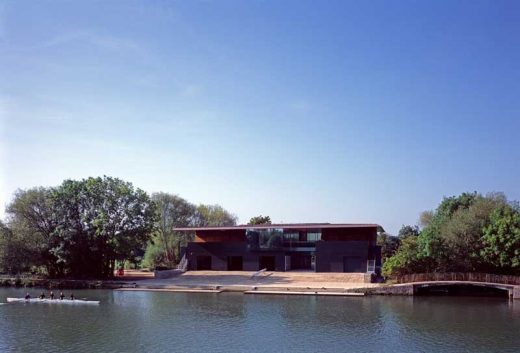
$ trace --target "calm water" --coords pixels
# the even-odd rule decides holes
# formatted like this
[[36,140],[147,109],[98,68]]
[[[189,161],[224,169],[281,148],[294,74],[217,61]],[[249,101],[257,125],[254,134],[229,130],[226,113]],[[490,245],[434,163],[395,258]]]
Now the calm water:
[[[77,306],[13,303],[0,306],[0,352],[261,352],[520,352],[520,300],[515,303],[499,298],[391,297],[344,298],[337,297],[259,296],[236,294],[194,294],[147,292],[119,292],[95,290],[75,292],[77,296],[101,300],[100,306]],[[14,289],[0,289],[0,303],[8,296],[23,296],[23,291]]]

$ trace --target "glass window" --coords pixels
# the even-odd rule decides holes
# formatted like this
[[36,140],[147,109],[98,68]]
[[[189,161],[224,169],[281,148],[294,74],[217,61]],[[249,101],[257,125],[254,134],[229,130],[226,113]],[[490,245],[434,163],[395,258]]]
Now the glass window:
[[313,242],[321,240],[321,232],[308,232],[307,235],[307,241],[312,242]]
[[285,241],[299,241],[299,233],[297,232],[291,232],[287,233],[283,233],[285,234],[283,236]]
[[251,250],[264,249],[279,249],[282,247],[283,231],[280,229],[270,228],[268,229],[249,229],[246,231],[246,235],[249,247]]

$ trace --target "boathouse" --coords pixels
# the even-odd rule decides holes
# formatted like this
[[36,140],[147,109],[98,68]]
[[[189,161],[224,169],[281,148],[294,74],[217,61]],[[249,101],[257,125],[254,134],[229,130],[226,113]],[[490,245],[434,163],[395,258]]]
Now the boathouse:
[[381,267],[381,249],[376,243],[378,224],[352,224],[306,223],[304,224],[287,224],[247,225],[224,227],[176,228],[175,231],[194,233],[194,241],[188,243],[185,254],[188,261],[188,270],[253,271],[264,269],[271,271],[305,270],[319,272],[341,272],[374,273]]

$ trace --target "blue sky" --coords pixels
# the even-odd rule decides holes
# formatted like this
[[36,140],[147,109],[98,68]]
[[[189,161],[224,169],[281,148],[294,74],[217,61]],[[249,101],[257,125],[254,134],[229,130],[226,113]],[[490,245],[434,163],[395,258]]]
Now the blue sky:
[[511,199],[520,200],[520,113],[520,1],[269,1],[5,1],[0,6],[0,87],[1,147],[0,217],[16,189],[42,185],[59,185],[63,179],[105,175],[120,177],[149,192],[163,191],[177,194],[195,203],[219,203],[237,215],[241,223],[258,214],[270,215],[274,222],[376,222],[395,234],[402,224],[415,224],[421,211],[435,208],[441,198],[467,191],[503,191]]

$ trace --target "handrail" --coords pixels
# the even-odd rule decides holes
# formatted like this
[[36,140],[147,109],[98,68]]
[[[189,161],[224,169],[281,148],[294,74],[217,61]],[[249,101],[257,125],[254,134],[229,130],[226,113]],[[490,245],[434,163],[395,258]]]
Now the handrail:
[[520,276],[508,275],[500,275],[485,273],[467,273],[451,272],[449,273],[422,273],[402,275],[396,277],[398,283],[426,282],[431,281],[468,281],[477,282],[498,283],[516,285],[520,285]]
[[264,268],[256,272],[251,275],[251,278],[254,278],[267,271],[267,268]]
[[187,269],[188,265],[188,260],[186,256],[186,254],[185,253],[181,259],[181,260],[177,266],[177,269],[183,271],[184,273]]

